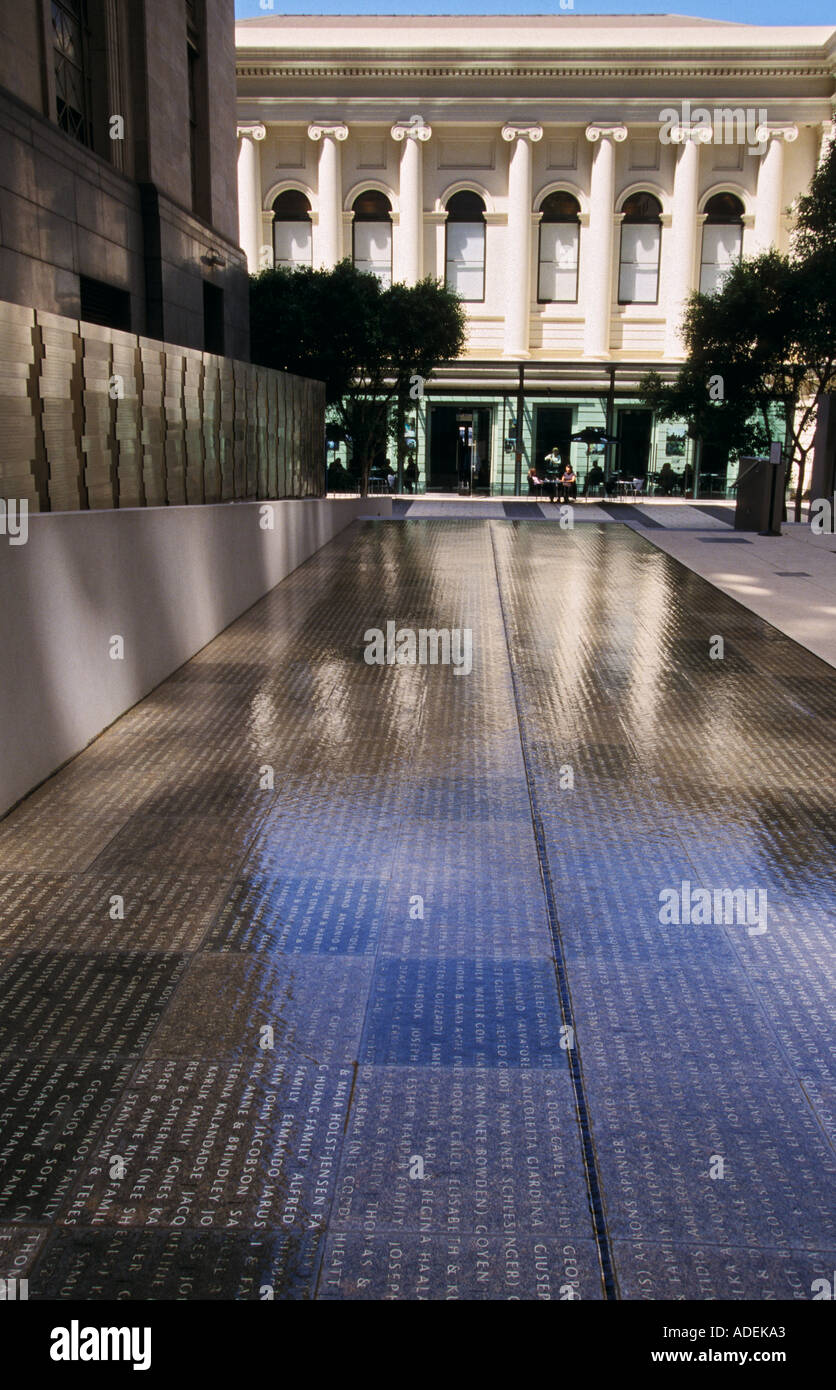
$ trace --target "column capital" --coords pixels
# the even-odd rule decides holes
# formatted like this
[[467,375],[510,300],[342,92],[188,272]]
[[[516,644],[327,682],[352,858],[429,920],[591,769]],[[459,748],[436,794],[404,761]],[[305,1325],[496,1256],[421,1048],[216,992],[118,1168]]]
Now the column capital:
[[818,162],[820,166],[827,157],[830,146],[836,137],[836,119],[827,119],[820,123],[821,136]]
[[798,136],[798,126],[794,123],[789,122],[785,123],[763,123],[758,125],[755,134],[756,143],[768,143],[775,139],[782,139],[788,143],[794,142]]
[[264,124],[259,122],[239,122],[237,125],[237,138],[247,138],[259,141],[263,140],[266,136],[266,128]]
[[586,127],[585,134],[587,140],[594,144],[603,138],[610,138],[619,143],[624,142],[627,138],[628,131],[626,126],[617,122],[593,122]]
[[669,137],[671,143],[685,145],[690,143],[703,144],[711,143],[713,136],[713,126],[699,123],[683,123],[670,128]]
[[433,128],[419,115],[414,115],[408,120],[402,120],[395,123],[391,128],[390,133],[392,138],[399,142],[405,141],[410,139],[425,142],[431,138]]
[[541,125],[535,123],[513,122],[507,122],[502,126],[501,135],[503,140],[510,143],[521,137],[526,137],[532,142],[537,142],[543,138],[543,129]]
[[307,135],[314,141],[319,141],[325,136],[330,136],[338,141],[346,141],[349,132],[348,127],[345,123],[335,121],[312,122],[308,127]]

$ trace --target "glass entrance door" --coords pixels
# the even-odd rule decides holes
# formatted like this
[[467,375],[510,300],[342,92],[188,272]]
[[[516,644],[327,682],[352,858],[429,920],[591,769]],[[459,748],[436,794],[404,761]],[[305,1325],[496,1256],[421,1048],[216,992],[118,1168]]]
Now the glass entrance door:
[[429,450],[427,474],[427,491],[455,492],[461,494],[487,494],[490,490],[490,408],[447,405],[431,405],[429,412]]

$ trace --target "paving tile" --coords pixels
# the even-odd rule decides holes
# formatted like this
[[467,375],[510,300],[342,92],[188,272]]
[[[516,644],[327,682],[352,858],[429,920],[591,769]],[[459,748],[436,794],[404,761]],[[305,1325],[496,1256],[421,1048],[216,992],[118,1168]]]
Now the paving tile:
[[147,1048],[147,1056],[165,1058],[249,1058],[254,1062],[263,1051],[272,1049],[281,1055],[320,1064],[353,1063],[357,1053],[373,965],[360,959],[341,960],[312,956],[280,956],[264,958],[257,954],[206,953],[194,958],[183,981]]
[[54,1058],[70,1055],[78,1057],[138,1057],[153,1033],[186,969],[185,957],[177,953],[164,954],[133,951],[90,953],[38,950],[0,957],[0,1057],[40,1056]]
[[357,1076],[332,1221],[332,1229],[411,1233],[579,1236],[585,1241],[593,1238],[573,1092],[565,1057],[563,1065],[546,1071],[487,1070],[479,1068],[361,1067]]
[[318,1288],[317,1298],[328,1300],[488,1300],[600,1300],[604,1295],[595,1243],[542,1237],[464,1236],[410,1233],[406,1235],[331,1233],[327,1239]]
[[54,1219],[60,1212],[87,1159],[97,1135],[132,1071],[132,1063],[124,1060],[105,1061],[77,1056],[5,1058],[0,1076],[0,1223],[30,1223]]
[[346,1121],[354,1076],[354,1068],[275,1060],[267,1051],[254,1062],[247,1058],[236,1063],[147,1061],[137,1069],[82,1170],[76,1194],[65,1204],[60,1223],[72,1226],[169,1227],[180,1229],[308,1231],[325,1227],[336,1182],[338,1153]]
[[[613,1243],[620,1297],[624,1299],[664,1300],[761,1301],[767,1304],[792,1300],[811,1300],[814,1281],[825,1278],[832,1284],[833,1251],[750,1249],[722,1244],[700,1243],[685,1245],[674,1242],[626,1241],[618,1240]],[[780,1326],[782,1321],[776,1316],[764,1315],[758,1322],[767,1326]],[[780,1342],[768,1341],[759,1349],[780,1347]],[[744,1343],[729,1344],[729,1349],[739,1350]],[[687,1345],[677,1340],[676,1347]]]
[[29,1297],[33,1300],[124,1301],[202,1301],[301,1299],[312,1297],[321,1235],[316,1231],[306,1232],[259,1229],[241,1232],[194,1231],[180,1227],[172,1230],[140,1231],[129,1229],[58,1229],[30,1277]]
[[486,956],[474,958],[380,959],[375,972],[360,1060],[377,1065],[402,1065],[533,1068],[538,1070],[561,1062],[560,1035],[561,1019],[553,966],[548,960],[495,960]]

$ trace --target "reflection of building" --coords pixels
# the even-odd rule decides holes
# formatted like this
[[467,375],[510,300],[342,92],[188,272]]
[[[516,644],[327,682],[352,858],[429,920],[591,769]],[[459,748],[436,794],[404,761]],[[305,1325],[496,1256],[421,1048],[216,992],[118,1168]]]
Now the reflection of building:
[[[473,431],[466,448],[481,450],[482,482],[494,491],[514,492],[529,465],[557,445],[583,476],[587,451],[569,438],[588,424],[603,426],[620,440],[607,462],[630,476],[699,464],[690,440],[681,453],[681,428],[655,422],[635,397],[638,378],[650,364],[667,371],[682,357],[678,327],[688,291],[713,287],[739,253],[788,243],[787,206],[807,185],[832,127],[836,31],[823,28],[763,28],[670,16],[584,17],[560,13],[549,17],[266,17],[237,25],[240,236],[249,262],[328,265],[347,255],[385,281],[436,275],[458,288],[469,310],[467,358],[434,375],[418,413],[418,460],[429,487],[449,487],[460,473],[461,425]],[[702,460],[717,492],[730,481],[725,459]]]
[[234,0],[34,0],[0,0],[0,119],[4,152],[0,169],[0,299],[194,348],[248,359],[248,291],[239,241],[235,176],[233,32]]

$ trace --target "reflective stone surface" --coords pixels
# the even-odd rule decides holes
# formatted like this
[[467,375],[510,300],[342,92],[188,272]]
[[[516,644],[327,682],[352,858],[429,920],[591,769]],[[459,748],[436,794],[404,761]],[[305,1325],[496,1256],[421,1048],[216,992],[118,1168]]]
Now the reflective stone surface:
[[[29,1299],[805,1299],[836,1267],[836,1078],[832,1005],[836,963],[832,771],[836,749],[836,675],[826,666],[625,527],[587,523],[566,531],[499,511],[493,520],[453,516],[361,524],[318,553],[0,823],[0,1277],[29,1278]],[[471,628],[473,668],[365,663],[366,631]],[[686,888],[708,891],[709,915],[683,911]]]

